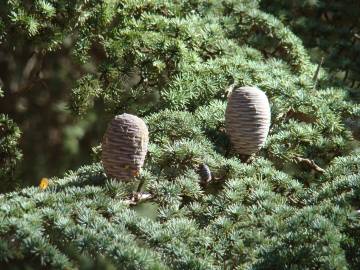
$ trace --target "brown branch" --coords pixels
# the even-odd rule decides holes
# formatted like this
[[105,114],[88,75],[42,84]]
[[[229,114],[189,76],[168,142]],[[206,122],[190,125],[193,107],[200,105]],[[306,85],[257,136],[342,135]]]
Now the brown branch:
[[290,195],[290,196],[286,198],[293,204],[299,207],[301,207],[305,206],[305,203],[298,198],[292,197],[292,195]]
[[274,51],[270,53],[272,57],[273,56],[274,58],[275,55],[281,47],[280,45],[279,45],[275,47]]
[[229,97],[236,86],[237,85],[235,81],[234,84],[233,82],[230,86],[229,85],[225,91],[225,94],[228,99]]
[[319,64],[318,65],[315,73],[313,78],[314,86],[313,88],[316,89],[317,84],[318,80],[318,76],[320,71],[320,69],[323,63],[324,59],[324,57],[322,57]]
[[344,79],[343,77],[343,82],[345,82],[349,74],[349,69],[346,69]]
[[354,78],[352,81],[351,88],[354,88],[356,80]]
[[16,91],[19,92],[27,91],[34,87],[38,82],[41,82],[40,74],[43,68],[44,60],[45,55],[36,51],[34,51],[26,63],[22,73],[22,77],[18,87],[17,87]]
[[155,197],[152,194],[144,192],[134,192],[130,199],[124,200],[125,203],[131,206],[134,206],[145,201],[147,201],[152,199]]
[[320,167],[312,160],[298,156],[297,156],[293,158],[295,159],[294,160],[299,163],[303,163],[310,167],[312,169],[313,169],[318,172],[323,173],[326,171]]

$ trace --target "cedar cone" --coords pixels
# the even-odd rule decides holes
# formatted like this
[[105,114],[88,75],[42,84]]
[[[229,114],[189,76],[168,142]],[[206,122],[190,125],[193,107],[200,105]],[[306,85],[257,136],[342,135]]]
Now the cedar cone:
[[264,144],[269,131],[271,115],[270,110],[270,106],[267,97],[264,92],[255,87],[250,87],[246,86],[246,87],[235,88],[229,96],[225,116],[225,123],[226,131],[237,153],[243,155],[250,155],[257,152]]
[[144,162],[147,151],[149,136],[147,127],[143,120],[133,115],[124,113],[124,114],[115,116],[115,117],[109,124],[102,141],[102,154],[101,158],[106,173],[108,177],[116,178],[119,180],[129,180],[139,174]]

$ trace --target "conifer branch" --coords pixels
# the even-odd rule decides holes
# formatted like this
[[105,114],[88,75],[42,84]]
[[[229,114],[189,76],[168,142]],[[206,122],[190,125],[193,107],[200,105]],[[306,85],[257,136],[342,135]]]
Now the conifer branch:
[[134,192],[130,199],[126,200],[124,200],[125,203],[131,206],[134,206],[143,202],[150,200],[154,198],[153,194],[152,194],[145,192]]
[[301,156],[297,156],[294,158],[296,162],[301,163],[303,163],[310,167],[312,169],[313,169],[318,172],[323,173],[326,171],[323,169],[314,162],[316,161],[307,158],[299,157]]
[[321,57],[321,59],[318,65],[315,73],[313,77],[314,87],[315,90],[318,82],[318,78],[321,66],[322,66],[324,59],[324,57]]

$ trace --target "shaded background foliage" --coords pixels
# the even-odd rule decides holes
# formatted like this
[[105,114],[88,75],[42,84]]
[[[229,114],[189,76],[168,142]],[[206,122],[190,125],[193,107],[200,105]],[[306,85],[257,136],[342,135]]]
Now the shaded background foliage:
[[[71,22],[70,18],[77,18],[76,3],[72,1],[56,3],[56,8],[43,1],[32,1],[24,2],[10,1],[0,4],[1,23],[7,36],[3,36],[0,45],[0,83],[4,92],[4,96],[0,101],[1,112],[8,114],[19,125],[22,132],[20,144],[23,154],[23,160],[18,169],[18,177],[24,185],[37,183],[41,177],[60,174],[70,168],[75,168],[90,160],[91,146],[97,144],[105,125],[99,116],[103,110],[97,111],[95,106],[93,111],[79,120],[69,109],[70,91],[75,85],[76,79],[80,78],[83,74],[95,70],[95,62],[90,60],[85,63],[81,63],[72,56],[74,41],[78,35],[75,21]],[[23,11],[19,13],[17,8]]]
[[359,98],[360,78],[360,69],[359,65],[360,59],[360,33],[359,2],[351,0],[341,1],[336,0],[324,1],[320,0],[290,1],[281,1],[261,0],[261,8],[274,15],[294,31],[294,33],[300,37],[308,50],[314,62],[320,63],[323,56],[324,60],[323,66],[329,71],[333,83],[342,83],[348,86],[354,97]]

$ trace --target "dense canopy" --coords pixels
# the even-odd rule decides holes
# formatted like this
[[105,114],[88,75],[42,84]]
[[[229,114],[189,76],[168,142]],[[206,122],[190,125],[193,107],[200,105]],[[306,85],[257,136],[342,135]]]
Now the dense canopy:
[[[10,0],[0,4],[0,45],[2,49],[29,42],[38,55],[48,55],[70,47],[72,60],[80,65],[91,61],[97,64],[95,69],[86,70],[73,89],[71,109],[82,116],[100,100],[112,116],[123,113],[136,114],[144,119],[149,129],[149,149],[143,170],[134,182],[123,182],[107,178],[99,158],[101,150],[98,146],[94,163],[69,172],[61,178],[50,178],[48,188],[30,187],[0,195],[0,268],[20,269],[24,266],[63,269],[238,269],[360,269],[360,164],[359,143],[353,136],[350,123],[359,120],[360,106],[352,101],[347,87],[333,82],[326,70],[311,62],[307,51],[298,37],[277,18],[259,9],[257,1],[170,1],[64,0],[58,1],[40,0],[33,4],[18,0]],[[245,161],[236,154],[225,131],[225,111],[230,85],[258,87],[267,94],[271,107],[271,125],[269,135],[262,150]],[[202,183],[199,164],[207,164],[213,179],[208,183]],[[8,162],[20,154],[10,149],[3,159],[3,142],[1,142],[1,162]],[[140,181],[143,194],[150,194],[145,200],[131,201]],[[13,142],[19,131],[13,127],[7,138]],[[0,118],[7,126],[10,119]]]

